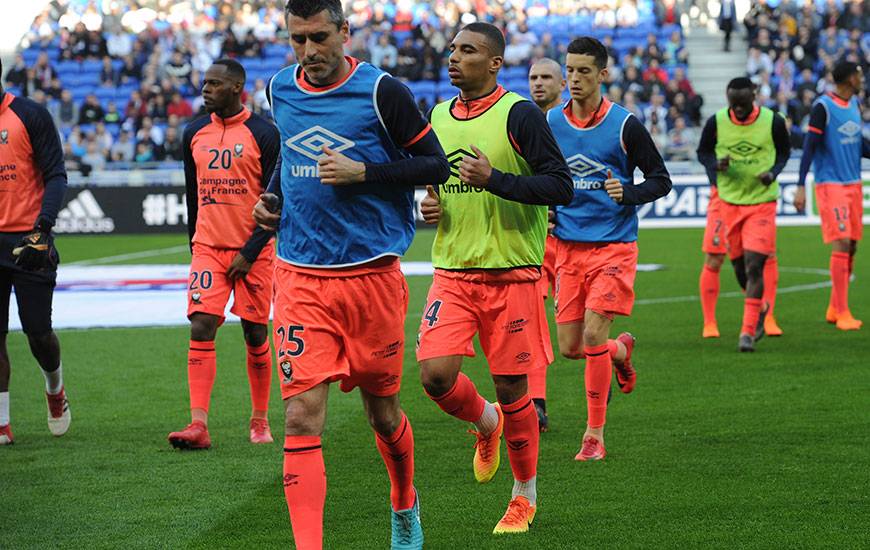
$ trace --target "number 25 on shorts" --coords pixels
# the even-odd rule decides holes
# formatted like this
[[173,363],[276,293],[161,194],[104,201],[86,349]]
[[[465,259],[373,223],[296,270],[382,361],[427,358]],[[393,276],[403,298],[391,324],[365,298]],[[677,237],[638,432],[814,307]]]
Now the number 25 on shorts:
[[277,356],[279,359],[285,356],[294,357],[298,357],[304,352],[305,346],[304,339],[299,335],[305,331],[303,325],[288,325],[286,326],[280,326],[275,330],[276,334],[279,338],[279,342],[277,346]]

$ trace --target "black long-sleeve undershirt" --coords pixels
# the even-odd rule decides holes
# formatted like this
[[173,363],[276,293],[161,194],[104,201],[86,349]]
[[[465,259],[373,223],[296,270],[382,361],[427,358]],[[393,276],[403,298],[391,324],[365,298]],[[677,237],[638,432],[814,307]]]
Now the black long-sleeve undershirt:
[[649,133],[640,121],[635,116],[629,116],[623,128],[622,141],[625,145],[628,158],[630,163],[629,171],[633,173],[635,167],[639,168],[644,175],[644,181],[638,184],[623,186],[623,196],[622,205],[638,205],[652,202],[668,194],[672,187],[671,179],[664,162]]
[[559,147],[541,110],[530,101],[522,101],[514,104],[509,113],[507,124],[509,136],[517,151],[533,170],[533,175],[520,175],[505,173],[493,168],[486,190],[505,199],[528,204],[545,205],[568,205],[573,197],[573,185],[570,172]]
[[[715,150],[717,139],[717,128],[715,114],[709,118],[704,126],[697,150],[698,159],[704,167],[711,185],[717,185],[717,160]],[[775,180],[782,171],[787,163],[790,155],[790,139],[785,120],[782,116],[774,115],[772,125],[772,137],[776,153],[774,164],[769,170]]]

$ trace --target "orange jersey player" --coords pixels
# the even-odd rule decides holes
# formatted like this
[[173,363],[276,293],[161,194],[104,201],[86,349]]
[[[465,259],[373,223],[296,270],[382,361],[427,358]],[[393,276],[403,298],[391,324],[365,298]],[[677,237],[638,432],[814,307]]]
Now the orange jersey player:
[[[560,106],[563,92],[566,88],[566,81],[559,63],[549,58],[544,58],[535,62],[530,68],[528,77],[530,94],[536,105],[545,113],[552,109]],[[549,213],[550,219],[542,269],[542,276],[539,282],[542,295],[545,301],[549,294],[555,295],[555,267],[557,239],[552,236],[553,222],[555,215],[555,209],[551,209]],[[546,411],[546,381],[548,366],[540,369],[532,370],[528,374],[529,393],[536,408],[540,432],[548,431],[549,423]]]
[[188,317],[191,322],[188,374],[192,423],[181,431],[168,434],[171,446],[182,449],[206,449],[211,446],[207,425],[210,398],[216,370],[215,337],[217,329],[223,322],[225,309],[231,293],[233,298],[232,312],[240,317],[247,349],[247,367],[253,411],[250,423],[251,443],[272,443],[267,415],[272,365],[267,326],[270,314],[274,249],[271,232],[258,228],[251,218],[251,211],[271,178],[279,151],[279,133],[272,124],[241,106],[240,97],[245,81],[245,69],[235,60],[219,59],[207,70],[203,85],[204,104],[210,114],[194,120],[186,127],[184,135],[184,162],[187,191],[188,221],[192,255],[188,293]]
[[69,429],[71,417],[63,383],[59,341],[52,328],[52,302],[58,259],[51,233],[62,202],[67,183],[62,151],[57,130],[47,110],[28,99],[16,97],[0,87],[0,318],[0,430],[0,446],[13,443],[9,412],[9,390],[10,365],[6,347],[11,292],[14,287],[22,329],[27,337],[30,348],[44,375],[48,408],[48,425],[52,435],[61,436]]

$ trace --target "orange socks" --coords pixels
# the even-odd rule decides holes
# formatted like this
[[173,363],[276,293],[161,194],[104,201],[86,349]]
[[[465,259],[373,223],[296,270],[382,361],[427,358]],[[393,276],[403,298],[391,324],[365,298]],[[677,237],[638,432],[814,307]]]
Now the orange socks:
[[585,346],[584,351],[586,358],[585,373],[584,371],[587,402],[588,419],[587,423],[590,428],[599,428],[605,425],[608,392],[610,387],[612,374],[612,361],[608,343],[606,343],[598,346]]
[[720,283],[719,270],[715,270],[705,264],[701,273],[699,285],[703,316],[705,325],[716,323],[716,307],[718,298],[720,291]]
[[831,304],[838,314],[848,311],[848,292],[850,269],[850,255],[846,252],[832,252],[830,263],[830,271],[832,284],[831,299]]
[[535,369],[529,372],[527,376],[528,380],[528,391],[532,399],[546,399],[546,381],[548,367],[546,366],[541,368]]
[[216,373],[216,357],[214,341],[198,341],[190,340],[188,359],[188,378],[191,409],[198,409],[209,410],[210,397]]
[[440,397],[429,396],[443,411],[455,417],[468,422],[477,422],[482,416],[486,402],[482,396],[478,393],[472,381],[465,374],[460,373],[453,387],[446,393]]
[[409,510],[414,505],[415,493],[413,482],[414,478],[414,442],[412,429],[407,417],[403,414],[401,422],[396,432],[386,438],[376,433],[376,444],[387,469],[391,484],[390,498],[393,511]]
[[264,411],[268,409],[272,371],[272,357],[268,338],[265,343],[256,347],[247,345],[247,371],[251,395],[252,409],[256,411]]
[[763,302],[768,305],[767,315],[773,315],[776,297],[778,282],[778,264],[776,256],[771,256],[766,260],[763,272],[763,281],[764,287],[763,298]]
[[300,550],[322,550],[323,519],[323,511],[326,493],[326,477],[321,445],[321,438],[317,436],[298,436],[286,435],[284,446],[283,483],[285,497],[289,512],[296,548]]
[[762,305],[762,299],[750,298],[745,298],[744,303],[744,309],[743,322],[741,330],[741,334],[747,334],[754,337],[756,333],[756,326],[758,322]]
[[504,415],[504,433],[510,465],[515,479],[522,482],[527,481],[536,476],[539,441],[540,436],[537,415],[530,397],[528,393],[512,404],[501,404],[501,409]]

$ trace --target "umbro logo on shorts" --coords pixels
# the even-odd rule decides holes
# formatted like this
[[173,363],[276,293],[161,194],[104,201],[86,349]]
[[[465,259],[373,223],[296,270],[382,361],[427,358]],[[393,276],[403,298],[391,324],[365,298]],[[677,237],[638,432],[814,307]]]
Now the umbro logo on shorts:
[[355,146],[355,142],[339,135],[318,125],[316,125],[289,138],[285,141],[285,145],[297,152],[315,161],[320,160],[324,155],[321,147],[326,146],[336,152],[341,152]]
[[578,178],[582,178],[596,173],[605,171],[605,166],[602,164],[580,153],[578,153],[566,160],[567,163],[572,175]]

